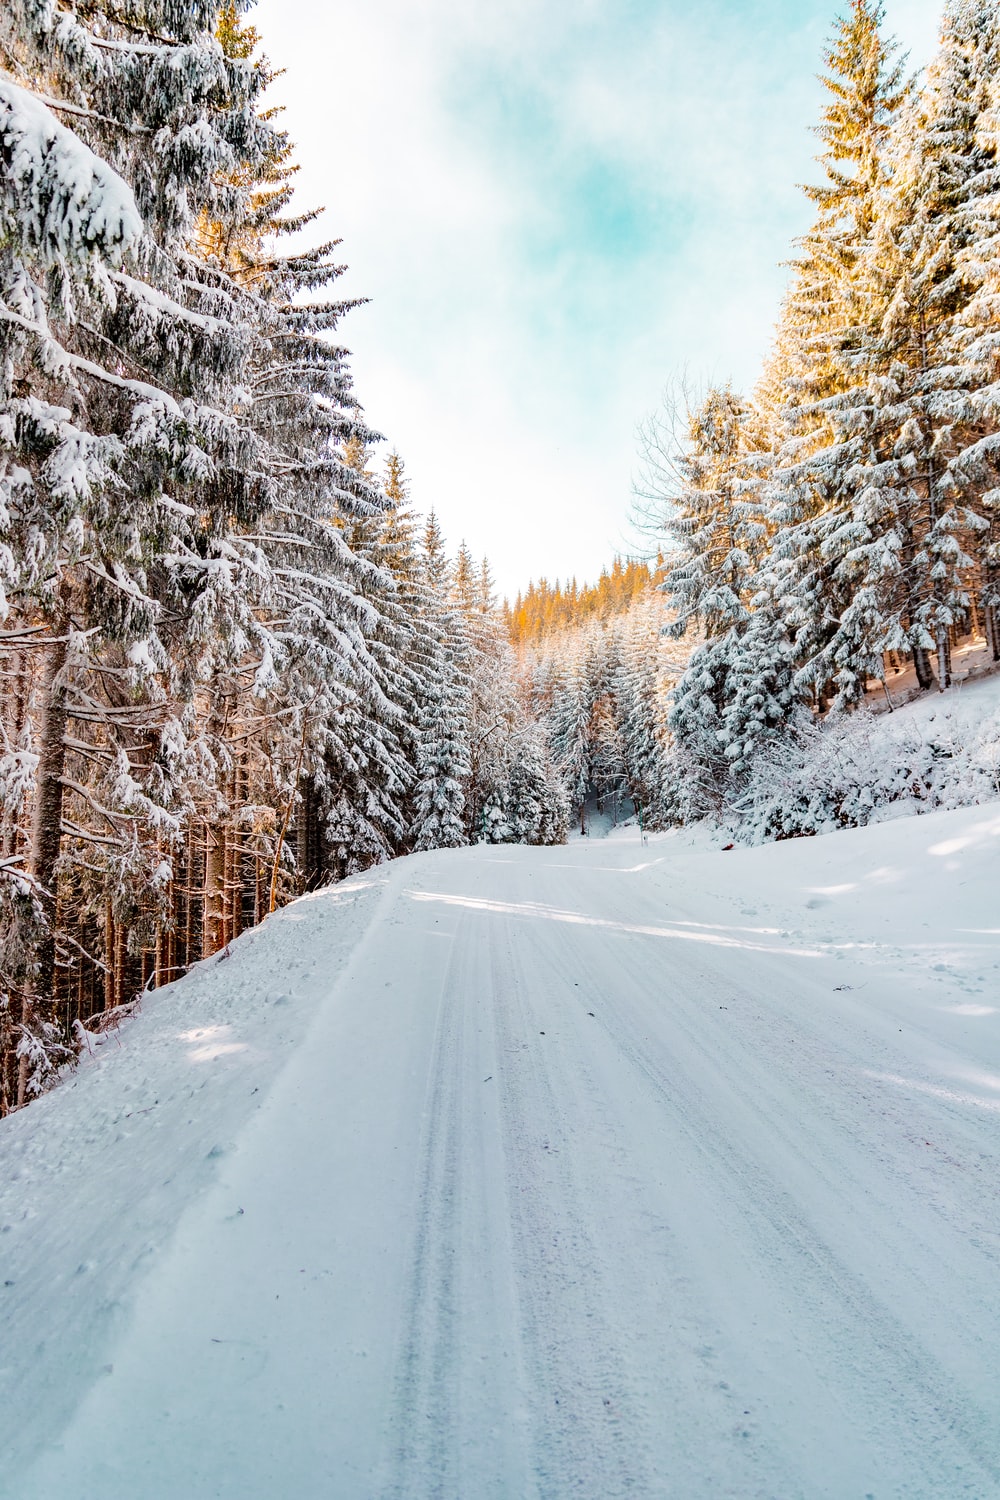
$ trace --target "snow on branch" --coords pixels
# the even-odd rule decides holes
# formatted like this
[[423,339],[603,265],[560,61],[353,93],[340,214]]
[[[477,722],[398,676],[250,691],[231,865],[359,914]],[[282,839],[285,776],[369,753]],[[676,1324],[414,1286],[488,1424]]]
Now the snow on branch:
[[5,77],[0,78],[0,233],[37,255],[44,264],[86,260],[98,255],[116,264],[137,244],[144,228],[130,187],[74,133],[57,121],[45,104]]
[[[182,411],[174,398],[164,391],[147,383],[120,376],[72,352],[60,348],[58,356],[62,364],[163,408],[169,414],[180,417]],[[14,324],[44,340],[50,339],[51,335],[48,329],[21,316],[10,309],[0,306],[0,319]]]
[[50,109],[82,118],[95,120],[101,123],[107,124],[132,134],[149,133],[150,127],[121,121],[109,116],[67,101],[62,101],[36,91],[25,91]]

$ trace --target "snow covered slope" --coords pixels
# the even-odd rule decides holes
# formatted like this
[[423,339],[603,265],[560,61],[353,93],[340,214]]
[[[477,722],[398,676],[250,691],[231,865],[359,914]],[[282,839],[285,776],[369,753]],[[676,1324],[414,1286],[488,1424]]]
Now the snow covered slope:
[[932,692],[891,714],[856,713],[798,727],[788,742],[776,744],[756,759],[745,782],[733,787],[725,819],[740,842],[760,843],[783,837],[819,834],[917,814],[994,803],[1000,793],[1000,676],[967,682],[943,694]]
[[[932,722],[949,723],[966,731],[976,732],[1000,713],[1000,674],[994,670],[988,674],[960,681],[943,694],[936,691],[924,692],[895,711],[901,719],[928,724]],[[876,700],[876,707],[883,710]]]
[[995,900],[1000,804],[899,821],[823,838],[731,851],[687,834],[640,841],[635,829],[561,849],[484,848],[411,857],[298,903],[166,992],[59,1091],[0,1126],[0,1492],[12,1500],[426,1500],[491,1500],[929,1497],[1000,1496],[1000,929]]

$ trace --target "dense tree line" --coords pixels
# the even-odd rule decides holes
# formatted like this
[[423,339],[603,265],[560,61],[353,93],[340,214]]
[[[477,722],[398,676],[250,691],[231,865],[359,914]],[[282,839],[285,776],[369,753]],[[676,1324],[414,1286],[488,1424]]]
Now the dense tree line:
[[1000,658],[1000,16],[994,0],[949,0],[939,52],[921,84],[910,81],[884,29],[879,0],[852,0],[826,55],[827,102],[818,130],[824,179],[809,191],[815,222],[798,247],[773,353],[752,397],[716,388],[688,410],[679,443],[667,420],[647,430],[648,494],[660,500],[669,541],[667,591],[677,614],[672,631],[704,635],[675,694],[669,720],[674,746],[666,794],[676,817],[697,816],[736,798],[758,758],[833,710],[851,709],[901,667],[912,670],[921,689],[948,688],[956,642],[982,634],[994,659]]
[[0,15],[0,926],[0,1113],[26,1102],[78,1049],[85,1031],[112,1023],[145,987],[169,981],[299,891],[402,851],[463,843],[492,827],[496,837],[559,838],[561,795],[515,685],[512,653],[487,572],[462,551],[450,560],[434,519],[422,527],[409,510],[400,458],[373,467],[373,434],[356,399],[338,329],[351,306],[336,296],[336,241],[299,249],[314,215],[292,213],[292,147],[262,98],[270,75],[253,34],[230,3],[97,0],[83,9],[15,0]]
[[664,826],[671,814],[665,796],[673,748],[667,725],[671,696],[691,654],[691,642],[672,640],[667,631],[673,615],[648,571],[643,589],[634,591],[627,607],[602,618],[588,611],[574,627],[567,626],[519,647],[519,659],[531,716],[544,734],[569,807],[585,833],[587,806],[595,804],[615,820],[639,813],[648,827]]
[[634,600],[647,592],[657,570],[644,560],[616,558],[610,569],[604,569],[595,585],[579,585],[574,577],[566,586],[557,581],[552,585],[544,578],[537,583],[531,582],[526,590],[518,593],[512,607],[505,600],[505,609],[512,638],[516,645],[537,641],[554,632],[575,628],[593,619],[605,621],[627,610]]

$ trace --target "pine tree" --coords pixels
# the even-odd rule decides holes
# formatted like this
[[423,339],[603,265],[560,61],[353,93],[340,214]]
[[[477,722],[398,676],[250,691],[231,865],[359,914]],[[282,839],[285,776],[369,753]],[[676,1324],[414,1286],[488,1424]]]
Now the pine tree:
[[[968,404],[957,430],[957,452],[951,467],[960,491],[985,523],[978,536],[978,600],[972,602],[981,609],[993,660],[1000,660],[1000,438],[1000,402],[997,398],[997,381],[1000,374],[1000,194],[996,174],[1000,161],[1000,49],[995,8],[984,0],[947,12],[944,44],[967,58],[968,79],[966,91],[974,121],[974,141],[967,142],[962,198],[954,210],[956,240],[955,265],[968,297],[952,319],[945,356],[957,366],[956,383],[967,394]],[[968,166],[975,163],[980,169],[970,177]]]
[[593,665],[593,651],[588,653],[586,644],[579,633],[570,639],[555,666],[547,724],[554,762],[562,780],[570,805],[580,813],[581,829],[585,829],[583,807],[592,787],[592,719],[595,699],[599,690],[588,667]]
[[[211,35],[215,6],[193,6],[183,13],[151,3],[136,21],[97,5],[82,20],[42,7],[7,7],[0,39],[8,76],[0,85],[4,148],[17,169],[4,179],[0,418],[13,438],[2,475],[7,597],[29,650],[45,654],[44,670],[34,670],[41,741],[26,862],[47,919],[22,980],[19,1102],[41,1082],[56,974],[56,865],[65,852],[64,824],[76,830],[69,848],[115,852],[109,870],[119,889],[138,872],[134,827],[169,824],[173,814],[157,800],[155,746],[128,697],[146,695],[161,715],[170,676],[160,584],[200,515],[209,531],[220,520],[216,475],[236,474],[248,448],[233,402],[233,383],[249,348],[246,321],[227,293],[192,260],[188,242],[196,212],[230,209],[240,194],[226,179],[238,161],[260,161],[270,132],[252,108],[264,78],[254,67],[230,61]],[[67,726],[87,726],[82,749],[67,757]],[[151,857],[142,876],[153,896],[157,865]],[[94,812],[104,831],[87,828]]]
[[[872,605],[863,601],[855,620],[844,627],[851,646],[829,645],[852,599],[858,526],[854,513],[855,469],[866,453],[865,437],[851,416],[854,391],[885,312],[886,300],[870,277],[866,257],[878,232],[881,206],[890,182],[889,147],[894,122],[912,95],[891,42],[882,38],[883,6],[873,0],[853,0],[848,15],[840,20],[826,56],[828,102],[819,127],[825,182],[805,190],[817,207],[816,223],[801,245],[761,403],[772,413],[772,440],[780,457],[770,485],[769,526],[777,538],[767,591],[781,606],[785,627],[793,633],[801,685],[825,703],[829,679],[842,672],[838,685],[840,701],[851,701],[863,691],[867,669],[880,652],[872,643]],[[867,661],[854,665],[852,650],[866,654]]]
[[994,164],[978,138],[979,119],[987,103],[985,80],[996,65],[996,16],[982,7],[961,5],[947,14],[942,46],[922,92],[905,113],[894,145],[892,182],[877,229],[862,259],[865,279],[886,311],[878,333],[867,338],[854,387],[847,393],[837,417],[850,458],[845,477],[854,494],[850,517],[837,534],[840,576],[850,583],[851,599],[826,650],[844,702],[861,696],[867,676],[883,677],[883,653],[908,649],[915,655],[923,684],[930,682],[923,655],[935,651],[941,689],[950,683],[950,634],[968,621],[977,536],[989,523],[964,501],[953,433],[969,403],[964,376],[948,359],[953,326],[969,299],[960,257],[968,233],[965,222],[971,199]]
[[[697,624],[705,636],[677,686],[668,722],[671,733],[691,763],[701,766],[701,782],[720,797],[732,773],[742,771],[761,740],[780,732],[797,698],[792,686],[793,663],[781,610],[772,598],[765,609],[768,585],[763,576],[770,530],[764,498],[768,467],[755,410],[728,391],[712,391],[691,421],[691,452],[678,463],[688,482],[676,500],[670,529],[683,552],[668,572],[664,586],[677,612],[669,634],[682,638]],[[778,675],[765,693],[765,675]]]
[[471,773],[470,742],[470,680],[466,669],[467,647],[460,613],[451,606],[451,574],[440,529],[433,511],[426,524],[423,553],[424,574],[429,603],[432,655],[427,661],[418,699],[418,727],[413,839],[415,850],[463,846],[467,841],[465,820],[466,790]]
[[749,617],[749,595],[764,541],[751,444],[748,433],[751,409],[728,389],[710,391],[698,411],[690,414],[690,452],[679,461],[686,483],[673,499],[669,525],[675,559],[662,586],[677,614],[670,633],[679,639],[695,626],[711,639],[744,625]]
[[624,619],[620,643],[620,658],[613,685],[613,690],[621,736],[627,788],[647,826],[657,826],[663,822],[662,791],[666,774],[667,744],[668,651],[663,632],[664,608],[661,599],[652,595],[637,597]]
[[469,682],[469,731],[470,775],[466,793],[466,815],[468,835],[475,840],[484,829],[483,817],[489,805],[489,816],[495,823],[499,810],[506,806],[506,786],[522,725],[515,685],[515,663],[505,622],[496,605],[488,563],[484,560],[477,566],[464,542],[456,555],[452,592],[452,605],[461,620],[466,652],[465,669]]
[[269,75],[235,6],[162,7],[154,0],[133,14],[89,6],[84,16],[17,4],[0,18],[0,132],[16,169],[1,182],[0,565],[10,690],[0,693],[0,799],[3,805],[0,918],[15,940],[5,947],[0,1005],[0,1109],[21,1103],[73,1049],[72,1019],[112,1010],[226,941],[302,885],[394,852],[407,833],[403,811],[413,760],[411,630],[393,573],[388,517],[393,501],[353,452],[374,440],[352,390],[346,352],[332,337],[351,303],[316,299],[340,274],[331,245],[281,253],[314,216],[291,214],[292,147],[260,100]]
[[[313,779],[319,817],[325,817],[329,872],[339,877],[388,858],[405,838],[407,823],[405,804],[412,777],[412,721],[414,716],[416,679],[409,658],[414,626],[395,570],[403,566],[404,524],[387,489],[384,495],[385,510],[343,521],[341,532],[354,562],[365,566],[352,585],[369,612],[359,618],[361,655],[329,663],[325,677],[332,704],[323,721],[323,754]],[[356,436],[344,448],[349,467],[376,484],[367,467],[367,452]]]
[[518,739],[516,752],[511,762],[505,800],[505,819],[511,842],[535,845],[556,845],[565,842],[569,816],[569,807],[562,784],[549,759],[541,727],[526,725]]

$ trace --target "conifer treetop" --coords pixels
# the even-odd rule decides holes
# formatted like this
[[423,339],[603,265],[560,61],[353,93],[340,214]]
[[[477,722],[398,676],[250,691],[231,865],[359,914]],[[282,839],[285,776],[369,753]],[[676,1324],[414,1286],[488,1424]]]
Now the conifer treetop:
[[906,58],[896,59],[898,44],[882,36],[885,14],[883,0],[852,0],[847,16],[841,18],[824,58],[827,70],[821,79],[830,96],[815,131],[825,147],[818,159],[825,169],[827,183],[803,186],[803,191],[818,206],[822,220],[840,223],[862,237],[870,233],[875,221],[877,195],[886,183],[884,153],[895,115],[912,93],[913,84],[906,77]]

